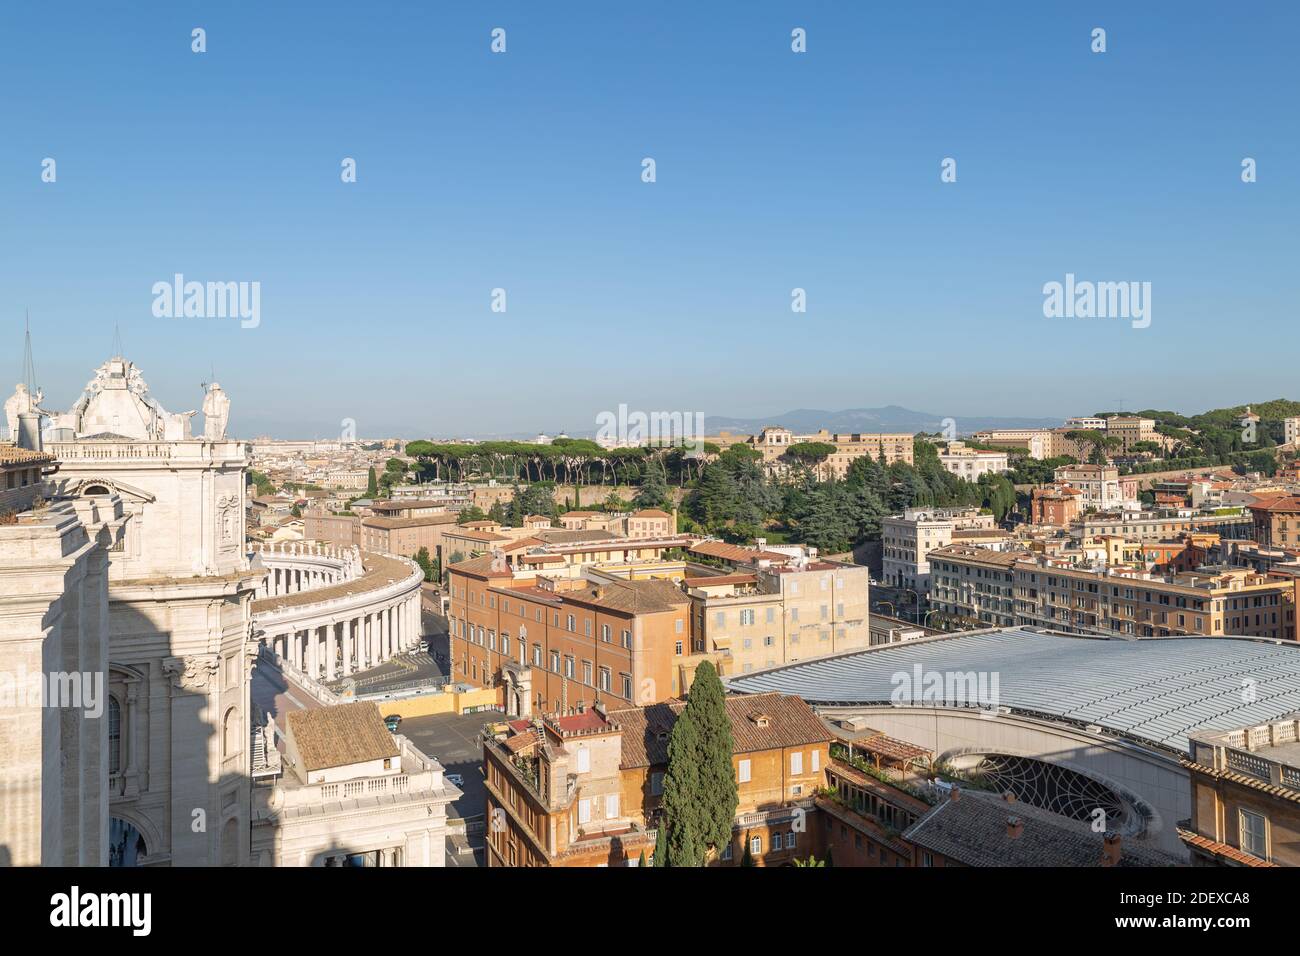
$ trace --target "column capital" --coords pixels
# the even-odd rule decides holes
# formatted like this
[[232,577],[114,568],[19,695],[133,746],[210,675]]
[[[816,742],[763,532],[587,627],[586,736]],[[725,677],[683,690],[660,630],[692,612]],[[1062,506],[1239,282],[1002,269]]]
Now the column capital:
[[210,683],[215,683],[215,678],[220,666],[220,657],[215,654],[205,654],[180,657],[168,657],[163,659],[162,664],[163,671],[169,679],[173,687],[190,691],[206,691]]

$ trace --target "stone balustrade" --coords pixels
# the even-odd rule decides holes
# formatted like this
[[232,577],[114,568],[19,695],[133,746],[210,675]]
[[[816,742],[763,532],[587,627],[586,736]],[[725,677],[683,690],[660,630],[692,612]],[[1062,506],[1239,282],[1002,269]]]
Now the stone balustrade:
[[211,441],[195,438],[177,441],[145,441],[125,442],[85,441],[58,441],[47,443],[44,449],[61,461],[135,461],[190,460],[202,462],[246,460],[248,443],[234,440]]
[[432,791],[440,791],[449,785],[445,783],[441,765],[423,755],[403,735],[394,735],[401,756],[402,768],[400,772],[318,784],[302,783],[294,775],[287,775],[273,786],[254,791],[255,811],[283,813],[287,810],[309,808],[374,797],[426,796]]
[[360,548],[355,547],[345,548],[327,544],[293,541],[294,542],[262,543],[249,555],[268,571],[266,577],[256,594],[257,599],[301,593],[357,579],[363,572]]

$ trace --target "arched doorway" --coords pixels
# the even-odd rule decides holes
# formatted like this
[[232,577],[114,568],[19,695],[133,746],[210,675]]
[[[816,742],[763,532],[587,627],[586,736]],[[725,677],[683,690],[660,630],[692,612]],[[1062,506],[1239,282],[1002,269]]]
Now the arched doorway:
[[110,819],[109,836],[109,867],[131,867],[140,865],[140,860],[147,855],[147,847],[143,836],[133,823],[114,817]]

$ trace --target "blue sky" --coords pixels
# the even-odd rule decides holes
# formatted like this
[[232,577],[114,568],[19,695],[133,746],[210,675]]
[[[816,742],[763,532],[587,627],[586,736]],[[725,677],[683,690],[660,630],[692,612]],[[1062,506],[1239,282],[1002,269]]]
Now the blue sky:
[[[66,407],[111,348],[114,324],[160,401],[173,410],[197,407],[212,367],[231,396],[237,434],[332,435],[351,417],[362,434],[444,435],[593,429],[598,411],[628,406],[755,418],[799,407],[843,408],[898,404],[943,415],[1067,416],[1118,405],[1186,410],[1299,394],[1296,383],[1297,57],[1300,5],[999,3],[284,3],[228,2],[9,4],[0,10],[0,371],[19,378],[23,311],[31,308],[37,374],[52,407]],[[1152,327],[1139,330],[1118,319],[1045,319],[1041,286],[1070,272],[1083,279],[1152,282]],[[154,318],[152,286],[180,271],[188,280],[261,282],[261,325],[247,330],[233,320]],[[807,29],[808,53],[790,52],[792,28]],[[957,183],[940,183],[942,158],[957,159]],[[1090,52],[1090,30],[1107,29],[1107,53]],[[507,53],[489,52],[492,28],[507,30]],[[340,182],[342,158],[357,159],[358,182]],[[1242,184],[1240,162],[1256,158],[1259,182]],[[808,312],[790,312],[793,287],[807,289]],[[190,52],[192,28],[207,30],[207,53]],[[641,182],[642,157],[656,159],[657,183]],[[495,287],[507,289],[507,313],[489,311]],[[43,158],[57,160],[57,183],[41,183]]]

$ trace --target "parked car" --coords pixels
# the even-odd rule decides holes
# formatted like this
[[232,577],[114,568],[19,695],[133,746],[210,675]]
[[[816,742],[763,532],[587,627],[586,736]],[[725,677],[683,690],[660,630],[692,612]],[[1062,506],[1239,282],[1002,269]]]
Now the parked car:
[[402,719],[400,715],[393,714],[384,717],[384,722],[387,729],[390,733],[397,731]]
[[462,788],[464,784],[464,780],[462,775],[458,773],[450,773],[445,775],[447,781],[458,788]]

